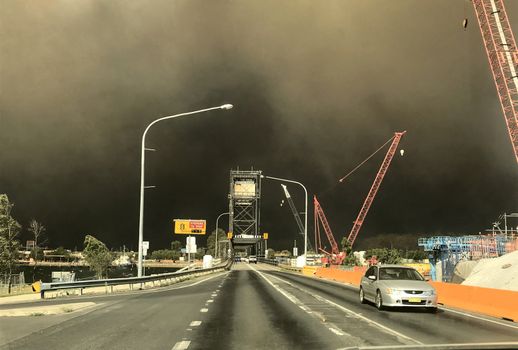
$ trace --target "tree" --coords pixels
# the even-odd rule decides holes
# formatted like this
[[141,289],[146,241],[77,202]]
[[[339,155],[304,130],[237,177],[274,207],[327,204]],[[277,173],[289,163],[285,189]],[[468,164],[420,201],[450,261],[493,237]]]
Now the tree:
[[[215,256],[215,250],[216,234],[216,230],[213,230],[211,234],[207,239],[207,254],[214,256]],[[225,241],[228,239],[224,230],[220,228],[217,235],[218,242]],[[219,258],[220,254],[218,254]],[[221,249],[221,247],[218,248]]]
[[30,257],[34,259],[34,264],[32,276],[34,282],[38,259],[43,258],[43,252],[41,247],[46,241],[44,235],[46,228],[40,223],[37,220],[33,219],[29,222],[28,231],[32,233],[32,237],[34,241],[34,246],[31,252]]
[[176,240],[171,242],[171,250],[179,252],[181,251],[182,245],[180,241]]
[[90,235],[85,235],[83,254],[85,258],[91,269],[95,272],[97,277],[101,278],[107,275],[107,271],[111,264],[113,260],[113,256],[104,243],[100,241],[94,237]]
[[66,258],[64,259],[69,259],[71,254],[70,253],[68,250],[61,246],[55,249],[55,250],[51,252],[51,255],[62,256]]
[[365,254],[365,258],[368,259],[372,257],[372,256],[376,256],[379,262],[385,264],[398,264],[401,260],[401,256],[399,250],[395,249],[381,248],[371,249],[367,250]]
[[155,260],[159,261],[162,260],[176,260],[179,258],[180,254],[179,252],[174,250],[163,249],[161,250],[157,250],[153,251],[150,257]]
[[11,216],[12,209],[15,205],[10,202],[8,196],[5,194],[0,194],[0,272],[6,277],[8,285],[8,293],[11,293],[12,276],[16,268],[18,261],[18,252],[21,246],[19,241],[17,239],[21,229],[21,225]]
[[355,265],[359,265],[359,261],[358,260],[354,255],[353,253],[351,244],[345,235],[341,241],[342,252],[343,251],[346,255],[342,263],[344,265],[349,265],[347,266]]

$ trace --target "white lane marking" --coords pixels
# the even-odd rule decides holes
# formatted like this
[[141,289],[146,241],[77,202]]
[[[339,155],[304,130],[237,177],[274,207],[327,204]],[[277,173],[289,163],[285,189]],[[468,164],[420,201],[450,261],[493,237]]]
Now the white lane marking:
[[190,327],[196,327],[201,325],[202,321],[193,321],[190,323]]
[[506,324],[502,322],[474,315],[460,311],[455,310],[442,306],[439,308],[445,311],[454,313],[473,318],[497,324],[503,326],[515,329],[518,329],[518,326],[510,324]]
[[[515,329],[518,329],[518,325],[503,323],[506,321],[499,321],[490,319],[483,316],[479,316],[471,314],[456,310],[454,310],[444,306],[437,306],[442,310],[449,312],[456,313],[464,316],[469,317],[488,322]],[[277,271],[283,273],[294,275],[308,279],[320,281],[324,283],[328,283],[342,287],[344,287],[347,289],[358,291],[359,287],[352,285],[346,284],[339,282],[311,277],[294,273],[281,270],[272,270],[273,271]],[[275,278],[276,278],[288,284],[294,286],[290,282],[282,280],[274,275],[268,275]]]
[[[313,314],[313,312],[308,308],[297,298],[290,293],[287,292],[282,289],[274,284],[269,280],[261,272],[250,266],[250,268],[260,275],[264,280],[280,293],[290,300],[290,301],[309,314]],[[337,335],[342,336],[346,335],[350,336],[351,335],[341,331],[335,326],[332,323],[325,326],[330,330],[330,331]],[[319,317],[323,323],[326,319],[322,319],[322,317]]]
[[337,329],[336,329],[333,327],[328,327],[329,330],[336,334],[340,336],[342,336],[345,334],[343,333]]
[[[491,342],[487,343],[464,343],[442,344],[424,344],[418,347],[419,349],[424,348],[436,348],[441,349],[449,347],[460,348],[471,348],[477,346],[487,346],[487,348],[495,348],[498,346],[514,346],[518,345],[518,342]],[[361,346],[360,348],[361,350],[373,349],[371,350],[380,349],[405,349],[407,348],[414,349],[416,345],[386,345],[384,346]],[[350,347],[340,348],[336,350],[355,350],[360,349],[355,346],[356,347]]]
[[[418,344],[424,344],[417,340],[403,334],[381,324],[375,321],[369,319],[362,315],[344,307],[325,298],[317,294],[308,291],[298,286],[296,288],[308,294],[313,296],[317,299],[328,304],[333,306],[341,310],[346,313],[350,314],[382,329],[397,336],[414,342]],[[293,284],[278,277],[277,276],[269,275],[270,276],[289,285],[293,286]]]
[[173,350],[184,350],[188,348],[191,342],[189,341],[179,341],[181,342],[177,342],[172,349]]
[[158,287],[154,289],[142,290],[135,291],[131,292],[125,292],[110,294],[95,295],[89,296],[84,296],[70,297],[69,296],[70,300],[77,299],[86,300],[90,299],[103,298],[119,297],[123,296],[141,294],[157,293],[174,290],[182,289],[194,286],[210,280],[217,277],[221,277],[222,274],[227,274],[230,272],[222,272],[201,280],[186,285],[170,287]]
[[203,313],[204,313],[208,312],[208,308],[203,308],[199,311]]
[[217,295],[217,293],[213,293],[212,292],[211,297],[216,297]]

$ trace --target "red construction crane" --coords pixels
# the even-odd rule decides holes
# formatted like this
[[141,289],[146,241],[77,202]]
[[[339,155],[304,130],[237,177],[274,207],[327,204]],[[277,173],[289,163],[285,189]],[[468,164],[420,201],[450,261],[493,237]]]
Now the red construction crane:
[[[326,217],[322,208],[318,201],[316,196],[314,196],[314,216],[315,224],[314,222],[315,232],[315,245],[318,250],[326,254],[330,259],[330,263],[334,265],[340,265],[345,257],[344,253],[340,251],[339,247],[334,237]],[[321,248],[320,229],[319,221],[322,225],[325,233],[331,246],[331,251],[329,252]]]
[[492,73],[501,105],[517,163],[518,163],[518,51],[516,43],[508,18],[503,0],[472,0],[481,33]]
[[[341,182],[348,176],[362,165],[375,154],[383,148],[391,141],[392,142],[388,150],[360,211],[351,231],[347,239],[352,246],[359,232],[367,214],[393,158],[401,139],[406,132],[395,132],[393,137],[345,176],[339,180]],[[314,197],[315,245],[318,250],[329,256],[331,264],[336,265],[340,265],[345,257],[345,253],[341,252],[322,208],[315,195]],[[329,242],[331,246],[331,252],[322,249],[320,234],[320,226],[322,226]]]
[[354,223],[350,233],[347,239],[352,247],[357,236],[361,228],[367,214],[388,169],[401,139],[406,132],[407,131],[401,132],[395,132],[392,141],[373,183],[370,190]]

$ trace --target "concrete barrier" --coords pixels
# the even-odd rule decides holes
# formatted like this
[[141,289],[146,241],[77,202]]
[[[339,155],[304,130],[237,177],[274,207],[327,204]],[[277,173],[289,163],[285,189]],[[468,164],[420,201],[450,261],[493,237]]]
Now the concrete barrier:
[[317,268],[314,275],[316,277],[323,278],[346,283],[354,285],[359,287],[361,279],[364,273],[363,269],[343,270],[336,268]]
[[474,312],[518,322],[518,292],[514,291],[496,289],[439,282],[430,282],[437,291],[438,299],[438,303],[448,306]]

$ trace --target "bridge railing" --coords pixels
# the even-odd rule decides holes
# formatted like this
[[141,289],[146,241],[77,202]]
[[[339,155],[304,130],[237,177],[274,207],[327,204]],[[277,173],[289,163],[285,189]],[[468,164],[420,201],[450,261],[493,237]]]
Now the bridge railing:
[[65,295],[71,295],[96,294],[103,293],[107,294],[119,291],[129,291],[169,285],[191,278],[229,269],[232,264],[232,260],[227,260],[221,264],[210,268],[173,272],[140,277],[117,278],[93,280],[87,280],[68,282],[61,282],[41,283],[36,288],[33,284],[33,290],[40,292],[42,298],[50,298]]
[[276,266],[278,265],[278,261],[275,259],[269,259],[262,257],[258,257],[258,262],[264,263]]

